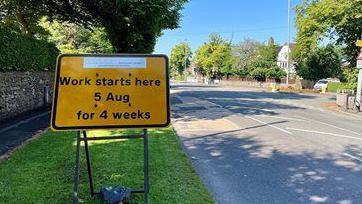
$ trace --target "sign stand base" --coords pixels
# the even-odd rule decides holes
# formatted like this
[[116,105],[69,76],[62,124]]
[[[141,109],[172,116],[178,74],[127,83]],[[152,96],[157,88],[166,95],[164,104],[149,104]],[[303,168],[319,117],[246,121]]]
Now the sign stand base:
[[86,157],[87,169],[90,191],[91,196],[100,195],[100,192],[94,192],[94,188],[91,163],[88,144],[88,141],[97,140],[107,140],[124,139],[128,139],[143,138],[144,148],[144,185],[143,189],[132,189],[130,193],[144,193],[144,204],[148,204],[149,182],[149,177],[148,146],[148,133],[147,129],[143,129],[143,134],[128,135],[120,136],[116,136],[94,137],[87,137],[87,131],[77,131],[76,158],[75,171],[74,182],[74,186],[73,203],[78,204],[79,200],[78,195],[79,184],[80,164],[80,147],[82,140],[84,143]]

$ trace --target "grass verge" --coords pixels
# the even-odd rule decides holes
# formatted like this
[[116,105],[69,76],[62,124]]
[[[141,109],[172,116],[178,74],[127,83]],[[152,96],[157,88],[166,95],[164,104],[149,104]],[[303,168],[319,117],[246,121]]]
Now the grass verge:
[[[75,132],[54,132],[50,131],[45,133],[38,139],[34,140],[24,147],[19,149],[8,159],[0,163],[0,203],[72,203],[72,196],[75,156]],[[150,190],[149,199],[150,203],[164,204],[173,203],[213,203],[212,198],[195,173],[189,160],[182,151],[178,140],[172,129],[155,129],[149,131]],[[136,188],[141,188],[143,184],[143,139],[132,139],[130,140],[92,141],[90,147],[96,191],[103,185],[121,185]],[[93,198],[89,197],[89,191],[84,151],[82,147],[81,173],[80,180],[80,196],[84,203],[103,203],[99,198]],[[130,130],[126,131],[91,131],[89,135],[109,135],[133,133],[138,130]],[[131,199],[131,203],[143,203],[143,196],[134,194]]]

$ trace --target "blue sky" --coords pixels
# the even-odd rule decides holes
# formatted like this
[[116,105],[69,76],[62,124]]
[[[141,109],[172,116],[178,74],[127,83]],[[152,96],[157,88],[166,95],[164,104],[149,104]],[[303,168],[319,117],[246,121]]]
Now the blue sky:
[[[213,32],[218,32],[223,37],[230,40],[232,38],[232,43],[237,43],[246,38],[251,38],[265,43],[272,35],[278,44],[286,43],[288,36],[287,28],[288,0],[190,0],[182,11],[182,16],[180,24],[180,28],[172,30],[166,30],[163,36],[158,39],[154,53],[165,54],[169,54],[173,46],[181,42],[188,42],[193,52],[201,45],[208,40],[208,35]],[[295,13],[293,9],[302,0],[291,0],[292,9],[291,14],[291,40],[295,39],[295,30],[294,21]]]

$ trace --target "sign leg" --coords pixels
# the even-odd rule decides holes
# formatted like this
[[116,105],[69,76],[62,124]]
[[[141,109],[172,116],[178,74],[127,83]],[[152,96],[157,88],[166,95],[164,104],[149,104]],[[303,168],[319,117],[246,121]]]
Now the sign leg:
[[81,142],[80,135],[80,131],[78,131],[77,133],[77,137],[76,154],[76,162],[75,167],[74,184],[73,199],[73,203],[76,204],[78,204],[78,186],[79,182],[80,164],[80,140]]
[[148,204],[148,200],[149,186],[149,172],[148,153],[148,134],[147,129],[145,129],[143,130],[144,148],[144,203],[147,204]]
[[92,171],[90,157],[88,143],[87,135],[86,131],[83,131],[84,144],[85,148],[86,160],[87,165],[87,169],[89,181],[90,189],[90,193],[92,197],[95,195],[93,183]]

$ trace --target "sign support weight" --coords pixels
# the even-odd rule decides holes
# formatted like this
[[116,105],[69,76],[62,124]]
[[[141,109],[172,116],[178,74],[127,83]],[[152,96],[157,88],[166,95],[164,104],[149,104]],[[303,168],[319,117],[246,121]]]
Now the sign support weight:
[[90,155],[89,150],[88,141],[97,140],[107,140],[128,139],[132,139],[143,138],[144,150],[144,163],[143,167],[144,175],[144,180],[143,189],[132,189],[130,193],[144,193],[144,204],[148,204],[149,182],[149,172],[148,149],[148,133],[147,129],[143,129],[143,133],[141,134],[112,136],[102,137],[88,137],[86,131],[77,131],[76,153],[75,164],[74,186],[73,195],[73,204],[79,204],[79,196],[78,192],[79,188],[80,163],[80,150],[81,142],[84,141],[85,153],[87,166],[87,170],[90,192],[92,197],[100,195],[100,192],[95,192],[94,187],[92,169]]

